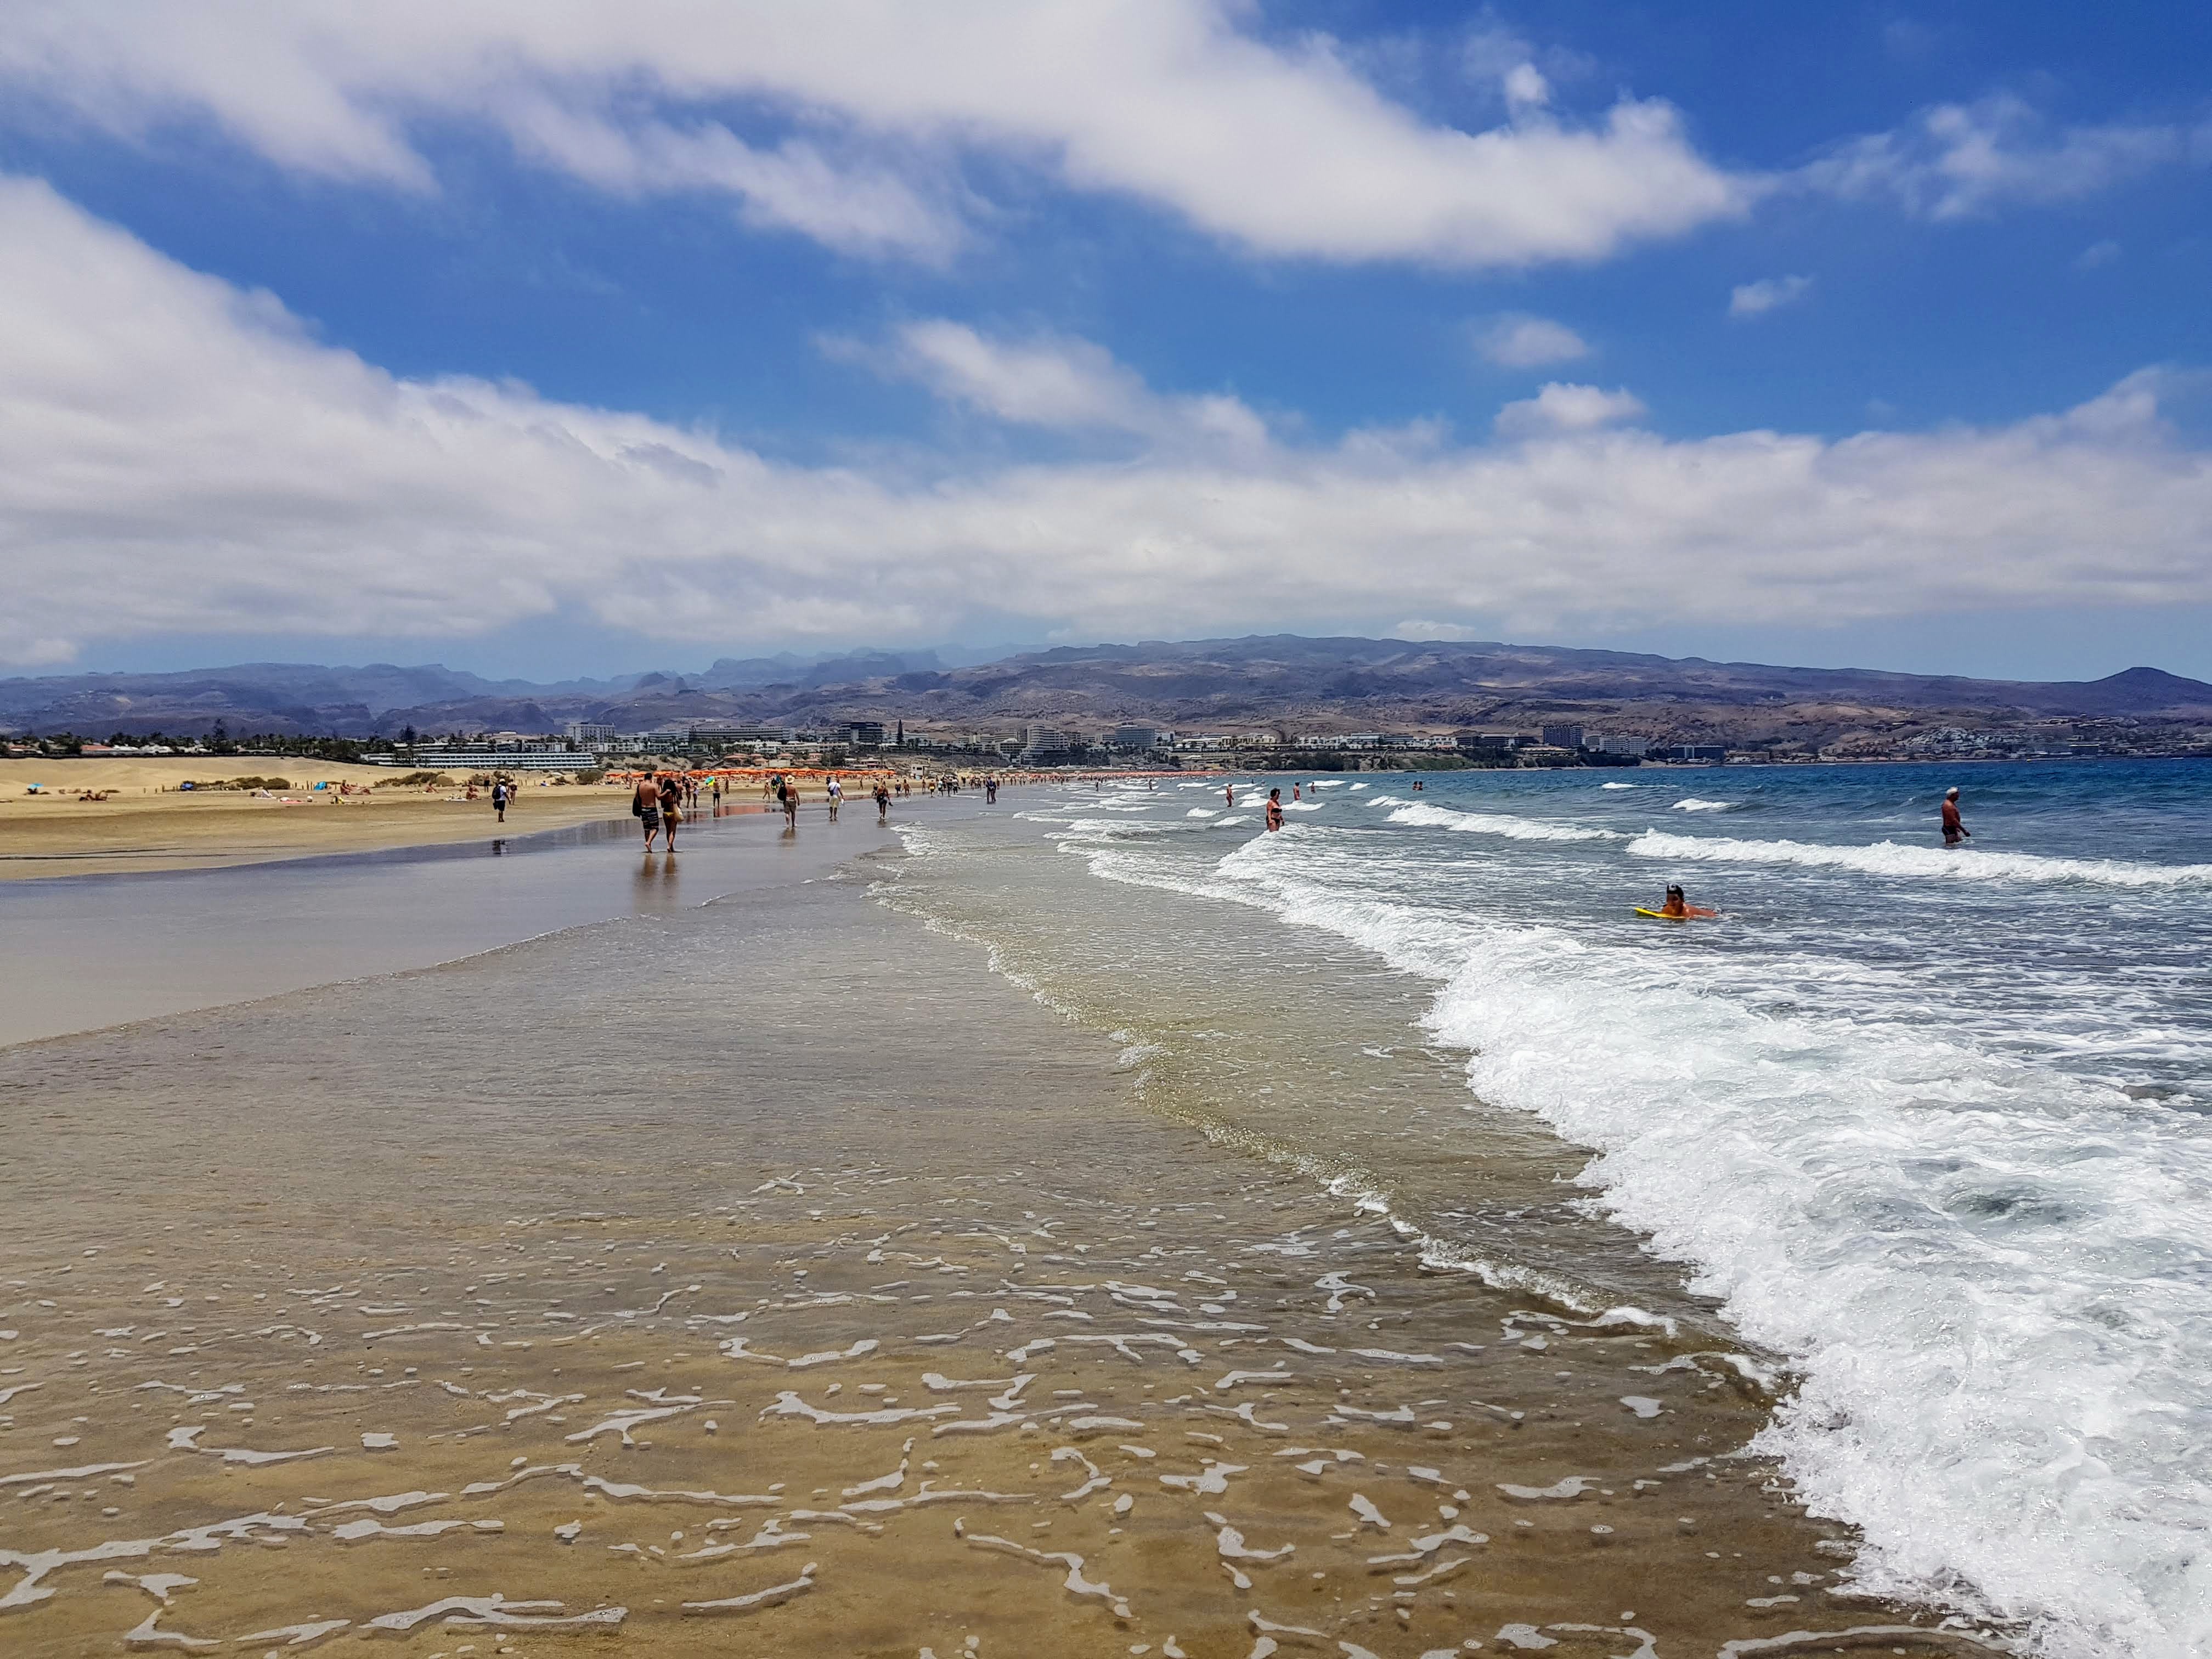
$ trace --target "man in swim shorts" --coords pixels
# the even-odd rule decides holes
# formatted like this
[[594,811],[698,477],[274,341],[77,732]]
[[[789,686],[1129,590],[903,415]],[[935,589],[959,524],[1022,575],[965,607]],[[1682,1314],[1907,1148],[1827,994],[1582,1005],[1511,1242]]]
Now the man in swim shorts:
[[640,781],[634,791],[633,811],[642,826],[646,850],[651,851],[660,828],[659,786],[655,777],[649,775]]
[[1942,828],[1946,849],[1956,849],[1963,839],[1971,839],[1971,833],[1963,826],[1959,806],[1960,789],[1954,787],[1948,790],[1942,806]]

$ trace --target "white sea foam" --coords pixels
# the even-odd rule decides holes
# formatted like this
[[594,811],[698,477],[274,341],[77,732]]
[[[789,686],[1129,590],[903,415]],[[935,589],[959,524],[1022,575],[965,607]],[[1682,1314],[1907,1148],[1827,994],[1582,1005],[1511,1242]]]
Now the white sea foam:
[[1689,836],[1649,830],[1628,842],[1626,851],[1640,857],[1669,860],[1795,866],[1847,870],[1881,877],[2042,883],[2079,882],[2136,889],[2212,884],[2212,864],[2162,865],[2113,860],[2084,860],[2027,854],[1905,845],[1887,841],[1863,846],[1835,846],[1786,840],[1766,841]]
[[1725,811],[1729,810],[1733,803],[1689,797],[1674,802],[1670,810],[1696,812]]
[[1599,786],[1601,790],[1613,791],[1633,789],[1641,787],[1633,783],[1617,781],[1608,781]]
[[1676,953],[1589,942],[1552,927],[1498,925],[1422,903],[1354,896],[1358,855],[1327,837],[1258,837],[1220,861],[1221,890],[1354,941],[1439,986],[1427,1020],[1438,1038],[1468,1053],[1468,1080],[1484,1099],[1534,1112],[1597,1155],[1583,1175],[1611,1212],[1695,1274],[1752,1340],[1792,1358],[1802,1380],[1762,1438],[1816,1509],[1857,1525],[1867,1540],[1855,1573],[1870,1591],[1968,1601],[2030,1623],[2033,1644],[2051,1655],[2173,1659],[2212,1650],[2212,1574],[2199,1542],[2212,1527],[2212,1489],[2199,1454],[2212,1409],[2212,1255],[2200,1220],[2212,1198],[2212,1134],[2104,1086],[2017,1062],[1921,1030],[1861,1025],[1844,1012],[1768,1014],[1710,990]]
[[1390,814],[1390,822],[1445,829],[1457,832],[1491,835],[1514,840],[1573,842],[1615,841],[1626,839],[1620,832],[1594,827],[1560,823],[1501,814],[1469,812],[1423,803],[1412,803],[1398,805]]

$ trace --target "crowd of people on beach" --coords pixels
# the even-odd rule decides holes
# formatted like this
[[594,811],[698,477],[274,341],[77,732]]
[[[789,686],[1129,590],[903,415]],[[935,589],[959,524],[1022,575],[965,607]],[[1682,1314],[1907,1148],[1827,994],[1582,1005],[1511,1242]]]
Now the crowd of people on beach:
[[[676,831],[687,817],[697,813],[703,797],[714,816],[721,814],[725,792],[723,775],[673,771],[650,771],[636,775],[630,810],[640,823],[646,850],[676,851]],[[762,799],[784,817],[787,833],[796,833],[803,793],[800,777],[795,773],[770,772],[762,779]],[[981,789],[987,805],[996,805],[1003,781],[995,772],[971,781],[953,774],[928,780],[927,787],[933,793],[948,799],[971,787]],[[916,786],[913,779],[878,777],[869,793],[878,809],[878,824],[888,824],[893,800],[912,795]],[[838,823],[846,793],[843,777],[833,773],[823,781],[822,798],[829,822]],[[495,786],[494,804],[501,823],[511,797],[496,793],[503,785]]]
[[[657,838],[665,838],[665,851],[674,853],[676,831],[688,812],[696,811],[702,790],[699,776],[687,773],[647,773],[639,777],[633,793],[632,811],[641,824],[646,850],[653,851]],[[796,833],[801,795],[798,779],[788,773],[770,773],[763,781],[763,799],[772,800],[786,819],[787,833]],[[1639,910],[1639,914],[1675,921],[1717,918],[1717,910],[1690,903],[1680,884],[1669,884],[1658,908]],[[1955,851],[1971,836],[1960,811],[1960,790],[1955,785],[1946,791],[1940,807],[1940,826],[1944,848]],[[878,779],[872,789],[879,825],[888,824],[893,800],[912,794],[914,781],[903,776],[892,780]],[[1285,830],[1285,815],[1279,786],[1268,788],[1264,806],[1265,831],[1271,834]],[[837,822],[845,793],[842,779],[833,773],[824,782],[823,797],[830,822]],[[942,775],[929,781],[931,792],[946,799],[958,794],[965,785],[959,775]],[[512,799],[512,785],[502,778],[493,785],[492,803],[501,823]],[[994,773],[973,781],[989,805],[996,804],[1002,781]],[[713,811],[720,812],[724,794],[721,777],[710,775],[706,786]],[[1232,780],[1223,787],[1224,807],[1235,807],[1237,785]],[[1303,800],[1304,785],[1292,785],[1293,803]],[[1417,779],[1411,787],[1421,792],[1424,784]],[[1320,785],[1313,787],[1318,801]]]

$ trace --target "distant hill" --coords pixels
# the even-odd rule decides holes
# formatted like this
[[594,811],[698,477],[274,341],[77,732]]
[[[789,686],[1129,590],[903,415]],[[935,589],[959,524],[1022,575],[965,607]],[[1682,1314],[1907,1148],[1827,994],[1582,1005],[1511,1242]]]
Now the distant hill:
[[2091,682],[2018,682],[1781,666],[1548,646],[1279,636],[1065,647],[951,667],[930,652],[859,652],[836,657],[723,659],[707,670],[540,684],[486,678],[441,666],[256,665],[155,675],[100,674],[0,680],[0,726],[19,732],[207,733],[220,719],[233,731],[393,736],[410,725],[422,731],[546,730],[583,718],[641,730],[705,720],[796,723],[860,717],[958,730],[1039,720],[1097,726],[1129,720],[1212,730],[1282,727],[1322,732],[1574,721],[1671,741],[1831,741],[1838,733],[1921,726],[1948,718],[1972,726],[2051,720],[2212,721],[2212,685],[2142,666]]

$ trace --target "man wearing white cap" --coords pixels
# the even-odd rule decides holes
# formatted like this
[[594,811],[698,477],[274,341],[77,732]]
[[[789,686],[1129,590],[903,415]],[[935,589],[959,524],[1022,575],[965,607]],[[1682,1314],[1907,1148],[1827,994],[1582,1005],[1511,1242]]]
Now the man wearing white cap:
[[1965,828],[1961,820],[1959,805],[1960,790],[1954,786],[1948,790],[1942,806],[1942,826],[1946,848],[1956,848],[1963,839],[1971,839],[1971,832]]

